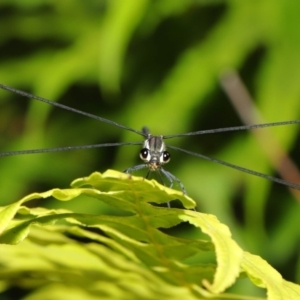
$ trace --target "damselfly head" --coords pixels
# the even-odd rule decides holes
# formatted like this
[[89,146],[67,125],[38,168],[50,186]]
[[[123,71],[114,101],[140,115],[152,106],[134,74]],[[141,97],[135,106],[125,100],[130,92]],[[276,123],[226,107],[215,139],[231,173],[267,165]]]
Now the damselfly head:
[[160,166],[169,162],[171,157],[169,152],[167,150],[166,152],[166,147],[164,142],[163,140],[163,136],[153,136],[150,134],[148,134],[148,138],[144,141],[143,149],[140,152],[140,158],[148,164],[150,169],[152,170],[156,170],[160,168]]

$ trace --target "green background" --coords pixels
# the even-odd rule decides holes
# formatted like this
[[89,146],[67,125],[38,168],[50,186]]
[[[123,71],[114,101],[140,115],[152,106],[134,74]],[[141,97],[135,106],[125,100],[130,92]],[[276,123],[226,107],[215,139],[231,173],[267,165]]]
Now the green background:
[[[138,130],[147,125],[153,134],[172,134],[239,125],[243,124],[221,87],[220,76],[228,70],[237,70],[249,91],[264,122],[286,121],[300,118],[300,37],[299,16],[300,2],[280,0],[241,1],[237,0],[219,1],[141,0],[111,1],[89,0],[41,1],[3,0],[0,4],[0,82],[7,85],[110,119]],[[286,187],[184,154],[171,151],[172,159],[166,168],[183,182],[190,196],[198,202],[198,210],[213,214],[230,227],[234,238],[244,249],[261,256],[271,264],[288,280],[300,283],[300,266],[299,191],[293,196]],[[6,151],[124,141],[141,141],[141,137],[112,126],[0,90],[0,151]],[[73,179],[111,168],[122,170],[139,163],[139,147],[126,147],[7,157],[0,158],[0,204],[5,205],[35,191],[42,191],[56,187],[66,188]],[[249,131],[232,133],[224,133],[167,140],[170,144],[214,157],[267,174],[278,175],[263,147]],[[270,136],[274,136],[296,165],[300,165],[298,125],[275,128],[270,131],[262,130],[266,149],[277,151],[269,144]],[[88,199],[80,199],[71,208],[78,212],[101,213],[110,209]],[[47,206],[55,205],[48,201]],[[181,234],[189,234],[183,230]]]

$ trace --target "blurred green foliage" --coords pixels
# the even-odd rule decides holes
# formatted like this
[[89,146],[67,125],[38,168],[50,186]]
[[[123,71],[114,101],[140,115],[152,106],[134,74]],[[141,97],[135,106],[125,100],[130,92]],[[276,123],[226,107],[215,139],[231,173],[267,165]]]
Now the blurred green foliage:
[[[3,0],[0,4],[0,82],[7,85],[107,118],[137,129],[147,124],[154,134],[172,134],[198,130],[241,125],[239,117],[220,88],[219,77],[227,69],[237,69],[251,94],[260,113],[266,122],[298,119],[300,112],[300,55],[299,3],[295,1],[271,0],[250,1],[164,0],[89,1],[67,0],[59,2],[53,0],[41,1]],[[172,160],[166,168],[182,180],[190,196],[198,201],[198,210],[214,214],[231,228],[234,237],[244,249],[261,256],[277,269],[288,280],[300,283],[300,256],[299,201],[285,187],[183,154],[171,152]],[[120,141],[140,141],[140,137],[117,128],[78,116],[4,91],[0,91],[0,141],[1,151],[67,146]],[[31,192],[66,186],[75,178],[84,176],[96,170],[103,171],[107,168],[124,169],[138,163],[138,148],[133,146],[116,149],[91,150],[1,158],[0,204],[5,205]],[[265,173],[277,175],[267,156],[250,132],[236,132],[169,140],[170,144],[219,158],[235,164]],[[296,163],[300,166],[298,126],[287,126],[272,129],[272,133]],[[81,200],[71,207],[76,211],[98,213],[109,208]]]

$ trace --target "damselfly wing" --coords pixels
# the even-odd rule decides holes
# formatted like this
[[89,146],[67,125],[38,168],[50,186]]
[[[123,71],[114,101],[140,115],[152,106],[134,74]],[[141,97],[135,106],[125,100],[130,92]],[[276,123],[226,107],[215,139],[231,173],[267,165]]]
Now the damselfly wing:
[[84,116],[139,135],[144,138],[144,142],[117,142],[78,146],[63,147],[42,149],[29,149],[4,152],[0,152],[0,157],[44,153],[97,148],[136,145],[141,145],[140,156],[143,162],[139,165],[128,167],[124,172],[133,172],[142,169],[147,169],[145,177],[150,177],[152,172],[156,172],[160,181],[164,184],[171,187],[176,183],[185,194],[186,192],[183,183],[173,174],[166,170],[164,166],[169,162],[171,156],[167,148],[197,157],[209,161],[229,167],[236,170],[281,184],[300,191],[300,184],[289,182],[285,180],[232,164],[219,159],[210,157],[191,151],[170,145],[166,146],[165,140],[174,138],[196,136],[216,133],[267,128],[268,127],[292,125],[293,124],[299,124],[300,120],[285,121],[261,124],[248,125],[197,131],[185,133],[169,135],[152,135],[149,130],[145,128],[141,131],[129,127],[102,117],[97,116],[93,114],[84,112],[62,104],[48,100],[44,98],[13,88],[0,84],[0,88],[20,95],[29,98],[49,104]]

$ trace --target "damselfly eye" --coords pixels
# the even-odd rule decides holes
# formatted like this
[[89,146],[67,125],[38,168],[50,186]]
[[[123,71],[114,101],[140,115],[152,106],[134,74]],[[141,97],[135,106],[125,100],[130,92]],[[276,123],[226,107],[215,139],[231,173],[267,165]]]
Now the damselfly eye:
[[164,151],[163,154],[163,161],[164,163],[168,163],[170,160],[171,156],[169,152],[168,151]]
[[140,158],[143,160],[148,160],[149,150],[147,148],[143,148],[140,152]]

